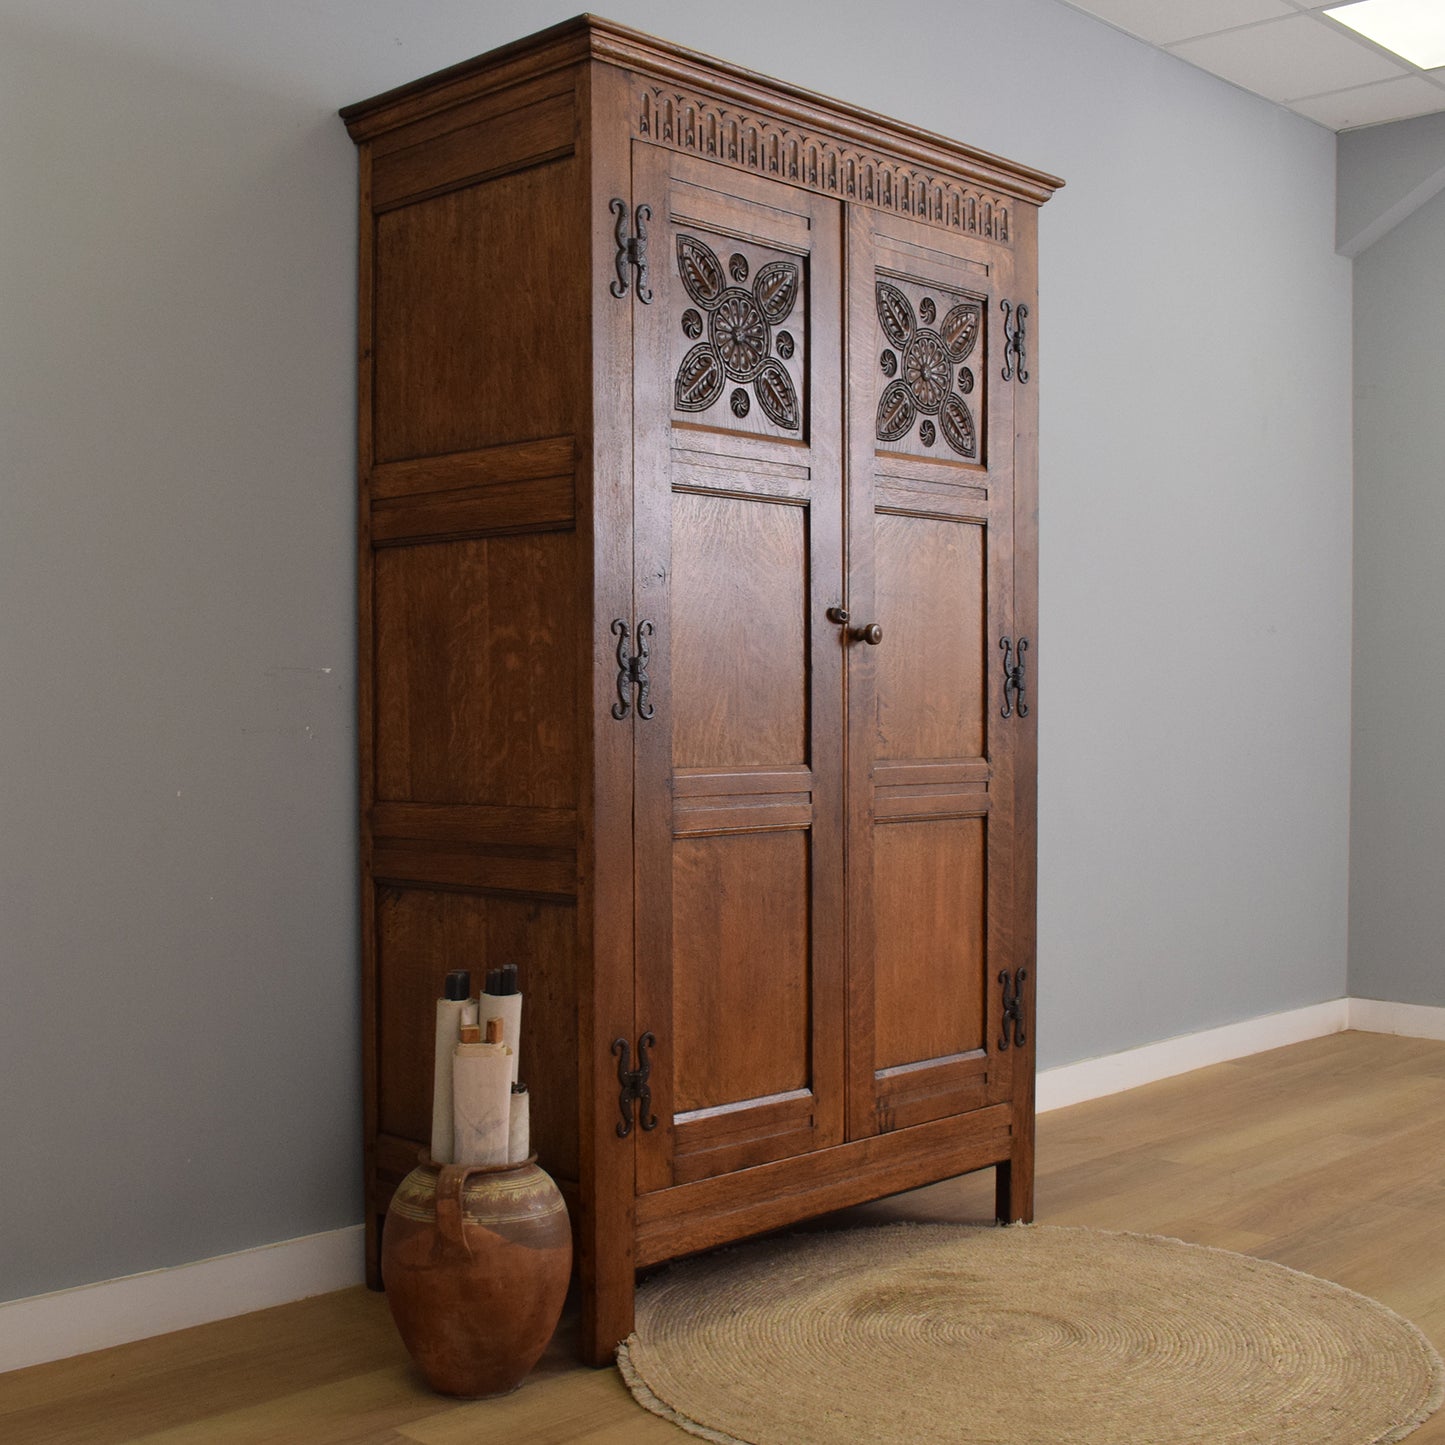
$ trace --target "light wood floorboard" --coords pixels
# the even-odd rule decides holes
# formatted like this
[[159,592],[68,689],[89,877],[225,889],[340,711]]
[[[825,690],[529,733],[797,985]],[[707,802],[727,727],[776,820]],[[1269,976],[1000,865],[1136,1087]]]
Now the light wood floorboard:
[[[1445,1043],[1346,1033],[1255,1056],[1042,1116],[1039,1126],[1038,1220],[1155,1233],[1251,1253],[1336,1281],[1380,1300],[1413,1320],[1445,1351]],[[500,1401],[459,1404],[430,1395],[404,1356],[381,1297],[359,1288],[0,1376],[0,1440],[7,1445],[162,1445],[468,1445],[495,1440],[510,1445],[638,1445],[691,1438],[633,1405],[615,1371],[595,1371],[573,1364],[576,1318],[570,1310],[548,1354],[520,1391]],[[977,1221],[992,1216],[992,1174],[986,1172],[829,1217],[827,1224],[913,1219]],[[1412,1445],[1445,1445],[1444,1411],[1411,1438]]]

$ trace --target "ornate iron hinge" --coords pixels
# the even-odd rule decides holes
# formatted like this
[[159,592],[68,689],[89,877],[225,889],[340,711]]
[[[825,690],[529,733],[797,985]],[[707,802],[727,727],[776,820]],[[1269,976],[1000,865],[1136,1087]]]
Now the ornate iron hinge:
[[619,298],[625,296],[629,288],[629,266],[636,269],[636,295],[643,304],[649,304],[654,296],[648,285],[647,234],[646,224],[653,216],[650,207],[644,204],[635,208],[635,235],[628,235],[628,207],[622,198],[613,198],[610,202],[610,209],[616,217],[615,236],[617,251],[615,259],[617,278],[610,285],[610,293]]
[[611,1047],[612,1054],[618,1057],[617,1075],[620,1087],[619,1102],[621,1121],[616,1127],[618,1138],[625,1138],[631,1133],[634,1121],[634,1103],[639,1111],[638,1123],[645,1132],[657,1128],[658,1121],[651,1111],[650,1066],[647,1050],[656,1046],[656,1037],[650,1032],[644,1032],[638,1040],[638,1063],[636,1069],[630,1068],[631,1056],[630,1046],[625,1038],[616,1038]]
[[1013,1033],[1012,1043],[1016,1047],[1022,1047],[1026,1042],[1026,1037],[1022,998],[1023,986],[1028,977],[1027,969],[1020,968],[1012,976],[1006,971],[1001,971],[997,977],[1003,989],[1003,1005],[1002,1030],[998,1046],[1000,1051],[1007,1051],[1010,1046],[1009,1030],[1012,1023]]
[[1013,649],[1012,640],[1006,636],[1000,640],[1000,649],[1005,652],[1004,667],[1004,701],[1000,715],[1007,720],[1016,712],[1021,717],[1029,717],[1029,708],[1025,700],[1027,682],[1025,654],[1029,647],[1029,640],[1021,636],[1018,640],[1014,661],[1010,664],[1010,656]]
[[636,634],[637,650],[635,656],[629,649],[630,632],[627,622],[615,618],[611,625],[611,632],[617,636],[616,656],[618,668],[617,683],[618,701],[612,705],[611,712],[614,719],[623,720],[631,710],[631,691],[634,685],[637,689],[637,713],[642,720],[650,720],[656,713],[649,700],[650,682],[647,670],[650,655],[648,641],[654,631],[654,624],[646,619],[639,621]]
[[[1011,380],[1016,372],[1020,384],[1027,384],[1030,374],[1026,367],[1026,321],[1029,314],[1029,307],[1022,302],[1013,307],[1009,301],[1002,299],[1001,304],[1004,315],[1005,344],[1002,377],[1005,381]],[[1009,318],[1012,311],[1012,324]]]

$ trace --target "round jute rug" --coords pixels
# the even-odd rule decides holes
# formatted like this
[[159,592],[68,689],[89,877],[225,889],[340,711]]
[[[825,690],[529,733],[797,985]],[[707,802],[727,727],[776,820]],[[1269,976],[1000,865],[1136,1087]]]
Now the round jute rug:
[[618,1350],[621,1371],[639,1402],[705,1440],[754,1445],[861,1445],[952,1441],[1015,1445],[1377,1445],[1402,1439],[1439,1407],[1445,1388],[1441,1359],[1414,1326],[1378,1303],[1328,1282],[1245,1256],[1156,1237],[1037,1225],[1005,1229],[943,1225],[895,1225],[763,1241],[674,1266],[639,1289],[636,1332]]

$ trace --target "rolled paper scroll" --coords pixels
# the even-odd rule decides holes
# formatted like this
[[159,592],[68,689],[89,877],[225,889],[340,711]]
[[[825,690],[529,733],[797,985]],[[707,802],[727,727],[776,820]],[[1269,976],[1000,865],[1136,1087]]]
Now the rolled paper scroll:
[[[503,1043],[493,1042],[458,1042],[453,1054],[453,1163],[469,1165],[506,1165],[509,1153],[511,1100],[511,1052]],[[502,1024],[494,1017],[488,1018],[488,1040],[500,1039]]]
[[446,976],[444,994],[436,1003],[432,1123],[430,1144],[432,1157],[438,1164],[455,1163],[453,1153],[453,1050],[459,1039],[461,1025],[476,1022],[477,1001],[468,999],[471,975],[465,970],[453,970]]
[[519,992],[497,995],[488,992],[479,995],[480,1016],[485,1019],[498,1018],[502,1020],[502,1043],[512,1051],[512,1059],[510,1083],[516,1083],[518,1079],[520,1024],[523,995]]
[[524,1163],[530,1151],[530,1097],[524,1084],[511,1085],[508,1164]]

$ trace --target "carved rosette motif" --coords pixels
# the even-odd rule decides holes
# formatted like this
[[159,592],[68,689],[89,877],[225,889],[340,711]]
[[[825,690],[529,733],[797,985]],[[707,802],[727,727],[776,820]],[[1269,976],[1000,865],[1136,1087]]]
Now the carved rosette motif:
[[[720,400],[728,383],[751,383],[759,406],[775,426],[795,432],[801,428],[801,411],[794,383],[779,359],[788,360],[794,353],[794,338],[786,331],[778,332],[774,343],[774,330],[791,315],[801,288],[801,271],[796,261],[774,260],[757,269],[750,288],[728,282],[744,282],[750,273],[749,261],[738,252],[730,256],[726,270],[711,247],[693,235],[679,233],[676,245],[678,272],[688,296],[706,317],[707,340],[700,340],[684,355],[675,379],[674,404],[683,412],[705,412]],[[698,310],[689,307],[680,318],[684,334],[694,340],[701,336],[704,324]],[[729,397],[730,410],[740,419],[748,415],[751,405],[747,391],[736,385]]]
[[875,289],[877,313],[886,344],[880,356],[881,371],[891,379],[884,388],[878,406],[875,431],[878,441],[893,445],[912,435],[916,424],[918,441],[926,448],[933,448],[940,433],[950,450],[969,461],[978,461],[978,436],[973,414],[962,398],[974,389],[974,373],[964,363],[978,343],[983,321],[982,302],[965,298],[943,297],[947,310],[935,328],[940,303],[931,294],[921,298],[917,310],[899,286],[878,278]]
[[641,138],[843,199],[859,202],[1005,245],[1012,244],[1008,198],[929,171],[915,163],[865,150],[823,134],[803,130],[768,115],[736,109],[706,96],[685,94],[669,88],[645,84],[636,92],[635,133]]

